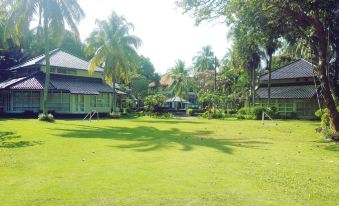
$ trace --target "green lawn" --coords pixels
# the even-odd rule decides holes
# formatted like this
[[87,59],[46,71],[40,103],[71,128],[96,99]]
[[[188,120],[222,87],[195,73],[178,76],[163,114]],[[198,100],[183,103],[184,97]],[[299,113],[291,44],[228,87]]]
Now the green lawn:
[[321,135],[314,132],[319,122],[303,121],[279,121],[277,126],[269,122],[263,127],[259,121],[217,120],[164,120],[145,118],[124,120],[104,120],[88,122],[71,120],[67,121],[58,120],[54,124],[41,122],[34,120],[0,120],[0,205],[214,205],[310,205],[333,206],[339,204],[339,145],[323,141]]

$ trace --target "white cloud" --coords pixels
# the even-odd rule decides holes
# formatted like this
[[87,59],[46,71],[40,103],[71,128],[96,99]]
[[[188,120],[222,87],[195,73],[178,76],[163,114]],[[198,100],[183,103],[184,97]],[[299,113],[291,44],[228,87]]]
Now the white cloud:
[[125,16],[128,21],[134,24],[135,28],[134,34],[141,38],[143,42],[142,46],[139,50],[139,53],[150,58],[157,71],[161,73],[165,73],[167,69],[174,65],[175,60],[181,58],[190,66],[192,57],[200,50],[202,46],[211,45],[218,58],[222,57],[230,47],[230,43],[227,39],[227,30],[226,25],[218,24],[214,25],[210,24],[203,24],[197,27],[193,25],[195,20],[186,15],[182,15],[175,7],[174,0],[144,0],[140,1],[136,0],[80,0],[80,3],[86,14],[86,18],[80,23],[79,28],[82,39],[85,39],[95,26],[95,19],[106,19],[114,9],[120,15]]

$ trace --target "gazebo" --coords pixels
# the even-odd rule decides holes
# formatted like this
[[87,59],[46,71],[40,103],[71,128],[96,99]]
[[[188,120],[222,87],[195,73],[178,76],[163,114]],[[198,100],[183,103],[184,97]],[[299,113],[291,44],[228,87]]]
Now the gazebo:
[[169,109],[178,110],[184,110],[188,108],[188,107],[191,103],[188,101],[182,98],[175,96],[177,97],[173,97],[166,100],[166,104]]

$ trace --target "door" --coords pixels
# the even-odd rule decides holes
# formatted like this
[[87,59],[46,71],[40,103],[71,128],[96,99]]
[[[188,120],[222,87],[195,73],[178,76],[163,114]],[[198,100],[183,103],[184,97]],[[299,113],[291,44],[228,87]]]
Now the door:
[[84,112],[84,95],[75,95],[75,112],[82,113],[80,112]]

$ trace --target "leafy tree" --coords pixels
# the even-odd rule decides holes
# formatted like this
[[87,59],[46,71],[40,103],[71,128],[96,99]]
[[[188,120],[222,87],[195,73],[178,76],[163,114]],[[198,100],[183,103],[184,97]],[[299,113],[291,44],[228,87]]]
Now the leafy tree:
[[194,84],[198,92],[202,92],[213,91],[214,89],[214,75],[215,77],[214,71],[205,71],[203,72],[195,72],[193,75]]
[[[87,48],[87,53],[95,53],[90,62],[89,72],[92,75],[97,67],[102,65],[104,68],[104,74],[106,81],[111,82],[115,91],[115,84],[119,78],[127,82],[128,80],[128,75],[130,71],[137,70],[138,66],[139,57],[136,50],[141,44],[141,40],[137,37],[130,34],[130,30],[134,28],[132,24],[127,21],[123,16],[119,16],[114,11],[109,18],[103,21],[97,20],[97,28],[92,32],[87,40],[88,47]],[[114,92],[113,99],[113,112],[116,112],[116,95]]]
[[211,92],[205,92],[199,93],[199,98],[198,96],[199,102],[200,102],[204,105],[203,106],[210,108],[219,108],[219,109],[224,107],[226,103],[227,100],[227,96],[218,92],[213,91]]
[[160,76],[155,71],[154,66],[150,60],[149,58],[142,56],[140,58],[140,65],[138,71],[138,73],[142,75],[148,79],[148,80],[153,81],[157,84],[158,84],[160,80]]
[[272,60],[272,68],[279,68],[284,66],[292,62],[297,60],[298,59],[292,56],[281,54],[283,55],[274,56]]
[[[289,43],[293,44],[299,41],[303,41],[311,48],[312,56],[312,60],[317,66],[317,73],[322,85],[322,93],[327,107],[330,112],[330,117],[333,123],[335,132],[339,132],[339,113],[336,108],[336,100],[334,88],[334,82],[335,78],[333,74],[336,74],[335,67],[330,67],[329,60],[331,55],[334,51],[335,45],[334,38],[335,10],[336,0],[306,0],[302,1],[298,0],[288,0],[284,1],[278,0],[244,0],[234,1],[212,0],[208,1],[200,0],[182,0],[176,3],[187,12],[192,13],[198,23],[205,20],[212,20],[218,18],[223,18],[229,23],[240,21],[242,16],[246,15],[247,8],[256,7],[260,6],[259,11],[263,14],[265,22],[261,22],[257,25],[259,29],[250,31],[250,33],[257,34],[266,29],[266,25],[274,25],[274,28],[280,28],[278,35],[273,35],[268,32],[264,35],[271,41],[267,41],[268,54],[275,48],[276,37],[283,36]],[[239,13],[241,7],[243,12]],[[268,29],[273,32],[272,28]],[[254,20],[256,16],[252,16]],[[251,8],[249,11],[253,11]]]
[[[63,49],[77,56],[82,58],[87,59],[87,57],[84,52],[85,45],[82,43],[78,35],[75,33],[71,31],[66,30],[63,35],[57,38],[50,38],[49,44],[50,46],[50,50],[55,50],[53,49],[59,48]],[[33,28],[24,38],[25,44],[22,45],[26,57],[31,58],[35,57],[40,54],[44,52],[44,45],[41,44],[41,34],[38,33],[39,28]],[[55,35],[53,30],[48,33],[51,37]]]
[[144,97],[148,95],[148,86],[150,82],[146,77],[140,74],[131,74],[129,78],[130,78],[130,82],[129,83],[131,91],[132,94],[137,98],[138,102],[139,102],[144,99]]
[[144,104],[146,111],[153,112],[158,112],[159,108],[164,104],[167,98],[165,95],[161,94],[157,94],[153,95],[150,95],[144,98]]
[[215,56],[212,50],[212,47],[210,46],[204,46],[206,47],[202,47],[201,51],[198,52],[197,56],[193,57],[193,67],[196,72],[213,71],[215,68]]
[[43,113],[47,116],[47,108],[48,88],[50,80],[50,63],[49,59],[50,47],[50,43],[49,32],[53,31],[54,34],[58,36],[64,33],[66,23],[69,27],[69,28],[78,34],[77,26],[76,25],[84,15],[84,13],[79,4],[77,0],[3,0],[3,1],[7,7],[10,7],[9,17],[8,21],[10,23],[7,25],[9,30],[20,34],[23,25],[27,25],[36,17],[38,17],[39,26],[38,27],[43,29],[43,39],[45,48],[44,49],[46,61],[45,72],[46,75],[45,82],[43,104]]
[[189,97],[188,96],[188,94],[191,87],[191,83],[189,78],[188,75],[188,70],[185,65],[185,62],[179,59],[179,60],[176,61],[175,65],[171,70],[169,77],[171,78],[171,83],[169,87],[169,89],[173,95],[183,98]]

